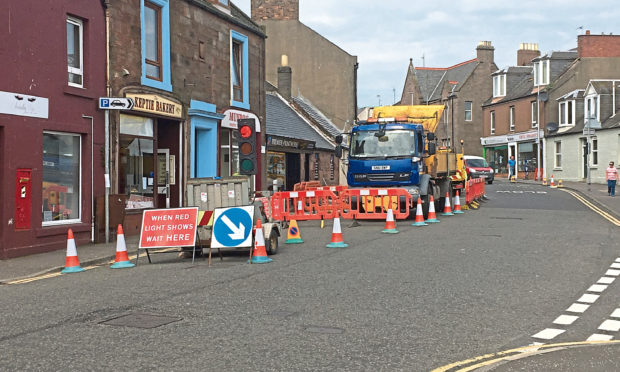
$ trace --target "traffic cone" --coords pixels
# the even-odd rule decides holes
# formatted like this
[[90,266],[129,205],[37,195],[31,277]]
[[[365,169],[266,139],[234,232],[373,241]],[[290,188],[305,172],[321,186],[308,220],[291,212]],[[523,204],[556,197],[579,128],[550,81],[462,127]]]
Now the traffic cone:
[[428,226],[428,225],[424,220],[423,212],[422,207],[422,203],[421,198],[418,198],[416,210],[416,216],[414,222],[411,226]]
[[333,229],[331,241],[330,243],[326,245],[326,247],[331,248],[344,248],[348,247],[348,244],[344,243],[343,240],[340,222],[340,220],[337,213],[336,216],[333,220]]
[[555,188],[557,187],[554,182],[554,175],[552,174],[550,181],[550,185],[549,183],[550,188]]
[[456,194],[454,197],[454,209],[453,213],[456,214],[464,214],[464,213],[461,209],[459,192],[457,189]]
[[433,195],[430,195],[429,206],[428,219],[424,222],[429,223],[438,223],[441,221],[437,219],[436,214]]
[[123,231],[121,223],[117,228],[117,234],[116,253],[115,262],[109,267],[113,269],[124,268],[130,268],[136,266],[131,263],[128,257],[126,245]]
[[454,215],[451,210],[450,199],[449,192],[446,192],[445,202],[444,206],[444,210],[442,214],[444,216],[452,216]]
[[75,273],[85,271],[80,265],[79,260],[77,254],[77,250],[75,242],[73,233],[71,229],[69,229],[68,232],[67,248],[66,257],[66,261],[65,268],[60,273]]
[[291,220],[290,223],[288,230],[287,236],[287,240],[284,242],[287,244],[296,244],[303,243],[303,240],[301,239],[300,232],[297,221],[295,220]]
[[394,211],[390,208],[389,207],[387,214],[385,228],[382,232],[383,233],[389,233],[394,234],[399,232],[396,228],[393,212]]
[[264,235],[263,234],[262,223],[259,218],[256,223],[255,234],[255,243],[250,263],[268,263],[273,261],[271,258],[267,257],[265,245]]

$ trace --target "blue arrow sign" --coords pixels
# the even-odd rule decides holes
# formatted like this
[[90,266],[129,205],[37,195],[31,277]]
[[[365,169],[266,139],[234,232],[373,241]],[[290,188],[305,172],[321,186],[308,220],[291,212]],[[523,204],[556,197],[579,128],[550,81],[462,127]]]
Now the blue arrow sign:
[[216,209],[214,219],[212,238],[212,247],[242,247],[251,246],[253,223],[253,206],[249,207],[240,207]]

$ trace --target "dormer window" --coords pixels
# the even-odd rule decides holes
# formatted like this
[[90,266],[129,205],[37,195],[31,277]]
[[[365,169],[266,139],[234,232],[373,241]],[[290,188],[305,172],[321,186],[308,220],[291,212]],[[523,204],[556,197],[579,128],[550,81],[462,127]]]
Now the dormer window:
[[534,85],[537,86],[544,85],[548,85],[550,81],[550,60],[542,60],[534,63]]
[[501,74],[493,77],[493,97],[502,97],[506,95],[506,76],[505,74]]
[[559,103],[559,126],[570,126],[575,124],[575,100],[569,100],[565,101]]

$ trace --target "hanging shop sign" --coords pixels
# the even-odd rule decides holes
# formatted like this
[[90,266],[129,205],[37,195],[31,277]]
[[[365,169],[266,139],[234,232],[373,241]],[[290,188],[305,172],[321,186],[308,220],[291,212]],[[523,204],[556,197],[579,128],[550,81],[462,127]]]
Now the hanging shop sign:
[[11,115],[31,117],[48,119],[49,113],[49,102],[48,98],[34,96],[17,93],[0,91],[0,114],[7,114]]
[[258,118],[254,113],[233,109],[229,109],[223,112],[224,116],[225,115],[221,122],[221,127],[223,128],[238,129],[238,120],[243,119],[255,119],[256,126],[255,129],[256,132],[260,132],[260,122]]
[[[502,144],[512,142],[516,142],[534,140],[538,138],[536,131],[531,131],[529,132],[525,132],[516,134],[487,137],[481,138],[481,144],[484,145]],[[542,131],[540,134],[540,138],[544,137]]]
[[315,148],[315,142],[296,139],[292,139],[270,135],[267,138],[267,144],[268,146],[288,148],[303,150],[311,150]]
[[126,97],[133,99],[134,103],[133,111],[137,111],[164,116],[178,118],[182,118],[182,105],[158,95],[144,94],[126,94]]

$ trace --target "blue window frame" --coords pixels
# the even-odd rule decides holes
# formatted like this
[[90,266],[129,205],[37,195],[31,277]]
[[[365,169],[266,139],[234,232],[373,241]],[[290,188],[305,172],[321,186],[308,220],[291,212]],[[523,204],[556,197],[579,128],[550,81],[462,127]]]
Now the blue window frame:
[[248,110],[250,109],[249,100],[249,76],[248,53],[248,37],[233,30],[231,30],[230,46],[231,78],[231,106],[242,108]]
[[141,0],[141,40],[142,62],[142,70],[141,83],[144,85],[168,91],[172,91],[170,67],[170,31],[169,8],[169,0]]
[[218,121],[225,117],[224,115],[216,113],[216,106],[213,104],[195,100],[191,100],[188,112],[191,123],[191,128],[190,161],[191,167],[190,178],[213,177],[217,176],[218,148]]

